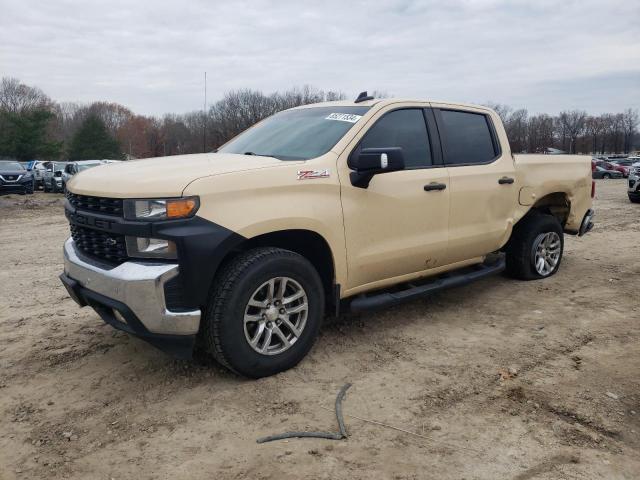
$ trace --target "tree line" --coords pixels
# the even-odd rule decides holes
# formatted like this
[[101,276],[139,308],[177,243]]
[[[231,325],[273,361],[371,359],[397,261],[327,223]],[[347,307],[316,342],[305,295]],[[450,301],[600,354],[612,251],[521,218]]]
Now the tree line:
[[[27,85],[14,78],[4,77],[0,82],[0,158],[72,160],[114,158],[141,158],[212,151],[240,132],[266,117],[284,109],[317,102],[346,99],[342,92],[325,91],[309,86],[295,87],[285,91],[266,94],[259,91],[243,89],[228,92],[207,109],[183,114],[166,114],[162,116],[148,116],[136,114],[126,107],[116,103],[99,101],[87,104],[72,102],[55,102],[39,88]],[[525,109],[514,110],[505,105],[491,104],[502,118],[514,152],[541,152],[553,148],[575,153],[627,153],[633,149],[639,112],[629,109],[622,113],[591,116],[582,111],[563,112],[556,116],[543,114],[530,116]],[[375,97],[385,97],[385,93],[375,91]]]
[[543,153],[550,147],[570,153],[597,154],[614,153],[629,153],[638,147],[637,132],[639,117],[638,111],[630,108],[621,113],[609,113],[593,116],[582,110],[563,111],[557,117],[545,114],[529,115],[527,109],[513,109],[507,105],[495,104],[487,104],[498,113],[502,120],[513,152]]

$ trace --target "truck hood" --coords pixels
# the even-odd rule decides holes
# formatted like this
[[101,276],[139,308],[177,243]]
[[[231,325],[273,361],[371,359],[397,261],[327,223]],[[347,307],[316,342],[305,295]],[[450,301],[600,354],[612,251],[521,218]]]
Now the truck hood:
[[198,178],[278,166],[292,163],[288,161],[282,161],[272,157],[221,153],[180,155],[119,162],[99,166],[74,175],[68,183],[67,188],[74,193],[85,195],[119,198],[143,198],[180,196],[187,185]]

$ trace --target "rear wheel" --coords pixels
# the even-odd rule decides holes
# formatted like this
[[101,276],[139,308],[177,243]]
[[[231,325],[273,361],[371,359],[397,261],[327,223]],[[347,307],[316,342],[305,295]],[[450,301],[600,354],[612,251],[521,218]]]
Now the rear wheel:
[[550,214],[532,213],[527,216],[517,224],[506,248],[506,272],[512,277],[524,280],[531,280],[549,277],[557,272],[561,262],[564,243],[562,227],[556,217]]
[[309,261],[294,252],[276,248],[267,247],[250,250],[239,255],[227,264],[216,278],[204,316],[202,339],[205,346],[221,364],[244,376],[256,378],[272,375],[295,366],[308,352],[314,342],[324,315],[324,291],[319,275]]

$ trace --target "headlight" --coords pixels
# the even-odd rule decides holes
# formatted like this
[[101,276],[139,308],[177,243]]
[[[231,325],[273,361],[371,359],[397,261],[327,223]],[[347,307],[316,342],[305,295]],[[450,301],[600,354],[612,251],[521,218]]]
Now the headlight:
[[183,197],[185,198],[163,199],[142,199],[140,200],[128,199],[124,201],[124,215],[126,219],[152,221],[188,218],[194,215],[199,207],[199,201],[198,197]]
[[175,259],[177,258],[177,253],[175,244],[169,240],[128,236],[125,238],[128,256],[136,258],[152,258]]

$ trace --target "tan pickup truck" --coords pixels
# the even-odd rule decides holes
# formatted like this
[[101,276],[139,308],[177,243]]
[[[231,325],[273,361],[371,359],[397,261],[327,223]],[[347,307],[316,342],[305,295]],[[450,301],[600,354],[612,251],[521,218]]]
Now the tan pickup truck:
[[582,235],[591,229],[593,188],[589,156],[512,155],[502,123],[494,111],[481,106],[398,99],[375,100],[364,92],[356,100],[309,105],[280,112],[250,128],[213,153],[146,159],[98,167],[78,174],[69,181],[65,209],[72,233],[64,246],[64,272],[60,277],[76,303],[93,307],[104,321],[179,357],[190,357],[196,344],[209,352],[221,363],[244,376],[267,376],[294,366],[308,353],[325,316],[388,306],[505,270],[508,275],[525,280],[545,278],[558,271],[563,251],[563,233]]

